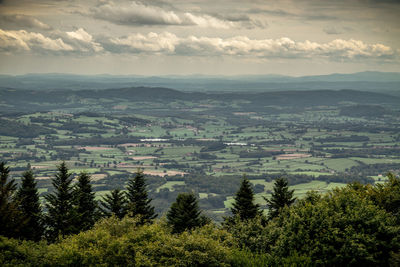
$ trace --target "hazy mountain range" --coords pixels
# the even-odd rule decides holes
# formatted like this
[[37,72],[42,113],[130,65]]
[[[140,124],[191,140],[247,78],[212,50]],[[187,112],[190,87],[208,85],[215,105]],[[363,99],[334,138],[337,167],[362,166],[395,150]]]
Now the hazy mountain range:
[[373,91],[400,94],[400,73],[390,72],[361,72],[350,74],[337,74],[297,77],[277,75],[250,75],[232,76],[184,75],[155,76],[121,75],[109,75],[105,74],[97,75],[80,75],[55,73],[43,74],[29,74],[13,76],[9,75],[0,75],[0,87],[6,88],[25,89],[43,90],[50,89],[71,89],[75,90],[86,89],[102,89],[145,86],[150,87],[166,87],[186,91],[270,91],[293,90],[350,89],[354,90]]

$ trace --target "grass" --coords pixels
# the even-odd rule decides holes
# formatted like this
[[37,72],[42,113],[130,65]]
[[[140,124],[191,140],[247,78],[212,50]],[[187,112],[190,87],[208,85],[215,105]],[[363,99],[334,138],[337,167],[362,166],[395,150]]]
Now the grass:
[[324,165],[331,169],[338,171],[345,171],[345,170],[358,165],[358,163],[351,159],[345,158],[340,158],[336,159],[328,159],[324,160]]

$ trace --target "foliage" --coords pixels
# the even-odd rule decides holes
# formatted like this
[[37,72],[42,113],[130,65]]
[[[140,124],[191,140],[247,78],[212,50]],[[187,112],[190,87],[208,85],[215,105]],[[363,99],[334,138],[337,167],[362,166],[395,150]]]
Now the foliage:
[[30,266],[45,266],[47,262],[46,258],[47,250],[47,244],[44,242],[23,241],[14,239],[10,239],[0,236],[0,266],[8,267],[21,266],[21,267]]
[[110,194],[106,194],[99,203],[101,204],[100,209],[104,216],[109,217],[113,215],[114,215],[118,218],[121,219],[126,215],[127,211],[126,204],[127,206],[127,201],[124,192],[123,192],[118,189],[114,189]]
[[388,181],[382,184],[378,184],[374,186],[367,186],[368,190],[367,196],[371,200],[377,205],[381,207],[388,212],[394,215],[397,219],[400,224],[400,178],[391,173],[388,173]]
[[235,201],[231,210],[234,216],[238,216],[242,220],[246,220],[251,219],[261,214],[258,204],[254,204],[254,193],[250,183],[248,179],[244,177],[241,183],[240,189],[238,190],[234,199]]
[[196,227],[202,226],[205,222],[204,218],[201,217],[201,212],[199,209],[197,200],[193,193],[180,193],[177,197],[175,202],[171,205],[170,209],[167,214],[168,223],[172,228],[174,233],[181,233],[186,230],[190,230]]
[[16,190],[16,184],[14,179],[9,179],[9,167],[6,167],[5,162],[0,162],[0,235],[11,237],[18,237],[21,231],[24,227],[26,220],[21,212],[18,207],[19,203],[15,196]]
[[231,236],[227,231],[219,229],[215,226],[210,224],[189,232],[186,231],[180,234],[171,234],[169,226],[163,220],[150,224],[141,225],[140,218],[134,218],[126,217],[121,220],[113,216],[97,223],[91,230],[67,237],[59,242],[48,245],[44,243],[22,242],[0,237],[0,265],[5,266],[114,266],[254,266],[267,265],[270,258],[266,256],[255,254],[249,251],[241,251],[237,249]]
[[387,265],[391,253],[398,250],[400,244],[398,238],[400,231],[399,225],[396,225],[394,217],[361,196],[349,186],[343,189],[338,189],[323,197],[318,201],[314,203],[304,200],[290,208],[284,208],[281,215],[271,222],[268,226],[274,238],[274,243],[269,249],[271,254],[275,257],[286,257],[294,254],[310,257],[313,263],[328,265]]
[[73,208],[74,200],[73,188],[71,184],[72,179],[65,162],[63,162],[57,167],[58,171],[52,180],[52,184],[56,192],[45,196],[47,213],[45,218],[48,229],[47,235],[50,240],[55,240],[59,235],[64,236],[77,232],[75,225],[77,216],[75,209]]
[[[392,174],[388,174],[388,181],[382,184],[368,185],[353,183],[343,188],[337,188],[325,195],[321,195],[314,191],[308,192],[305,198],[294,203],[294,199],[285,179],[277,179],[274,190],[275,203],[289,203],[277,207],[278,214],[267,221],[259,211],[254,217],[241,218],[237,212],[222,228],[211,223],[202,216],[195,195],[187,193],[179,194],[169,211],[166,219],[156,220],[144,224],[141,214],[132,217],[126,216],[126,194],[119,190],[115,190],[104,198],[102,203],[105,214],[111,217],[100,220],[90,229],[74,235],[74,231],[78,231],[77,223],[82,217],[76,216],[94,203],[94,197],[90,184],[90,177],[82,172],[74,190],[71,189],[71,178],[63,161],[53,182],[58,190],[53,194],[57,204],[67,203],[70,209],[66,214],[73,217],[58,216],[54,220],[64,220],[71,223],[68,233],[58,231],[59,239],[54,243],[36,242],[12,239],[0,235],[0,266],[205,266],[308,266],[312,265],[349,266],[397,266],[400,261],[400,228],[399,217],[400,179]],[[18,202],[15,196],[16,187],[14,180],[8,181],[8,168],[0,164],[2,203],[18,213],[26,208],[28,217],[33,217],[40,213],[36,184],[32,171],[26,171],[23,176],[21,187],[18,191]],[[244,179],[237,195],[241,197],[237,203],[253,204],[253,193],[248,180]],[[13,233],[12,237],[38,240],[37,236],[25,236],[24,231]],[[17,216],[0,218],[17,218],[0,226],[2,231],[21,218]],[[28,221],[19,220],[21,226],[34,230]],[[54,225],[49,224],[50,234],[56,234]],[[140,188],[145,189],[144,178],[141,178]],[[46,205],[56,210],[55,206],[50,202]],[[56,235],[50,235],[52,241],[56,239]],[[70,192],[72,200],[65,196]],[[236,204],[236,210],[240,210]]]
[[36,137],[40,135],[51,134],[55,134],[56,132],[55,130],[40,126],[36,124],[30,124],[26,125],[17,121],[11,121],[3,119],[0,119],[0,135],[13,136],[21,138],[31,138]]
[[25,225],[21,230],[20,237],[26,239],[35,241],[39,241],[41,239],[44,232],[42,210],[40,204],[39,194],[37,188],[37,183],[33,174],[32,170],[29,169],[23,173],[20,187],[17,193],[17,197],[19,201],[19,208],[26,218],[27,220]]
[[142,219],[142,223],[148,222],[154,219],[157,215],[154,211],[154,207],[150,205],[151,199],[149,199],[147,194],[145,180],[144,176],[142,171],[138,170],[133,179],[131,178],[128,182],[127,187],[126,185],[127,191],[126,193],[128,202],[128,214],[131,216],[135,216],[140,215]]
[[273,218],[277,217],[285,206],[289,206],[293,204],[296,200],[293,196],[294,190],[289,190],[288,183],[287,179],[283,178],[278,178],[277,180],[276,178],[274,185],[273,192],[270,199],[264,198],[266,200],[269,210],[269,218]]
[[264,253],[269,252],[270,245],[273,245],[271,235],[270,229],[267,227],[265,218],[259,215],[253,218],[243,221],[237,216],[233,217],[228,223],[224,224],[224,229],[230,232],[235,239],[237,246],[242,249],[249,250],[253,252],[260,253]]
[[95,194],[92,190],[92,187],[90,183],[91,180],[89,174],[82,172],[78,177],[78,181],[74,189],[74,199],[76,207],[75,207],[77,215],[76,222],[76,226],[79,231],[84,231],[90,229],[94,224],[98,218],[98,208],[97,203],[95,200]]

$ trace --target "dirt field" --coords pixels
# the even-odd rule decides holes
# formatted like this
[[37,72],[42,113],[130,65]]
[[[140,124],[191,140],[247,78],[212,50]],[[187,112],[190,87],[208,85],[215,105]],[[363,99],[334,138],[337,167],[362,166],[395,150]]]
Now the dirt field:
[[88,151],[94,151],[103,150],[107,150],[114,149],[109,147],[93,146],[86,146],[84,147],[80,147],[77,149],[84,149]]
[[166,173],[158,171],[144,171],[144,174],[156,176],[160,176],[163,177],[167,175],[170,176],[180,175],[182,176],[186,174],[185,172],[173,171],[167,171]]
[[150,159],[154,159],[158,157],[152,156],[137,156],[135,157],[130,157],[134,160],[141,160]]
[[282,154],[277,156],[276,159],[279,160],[288,160],[293,159],[304,158],[311,157],[311,154],[306,154],[294,153],[292,154]]

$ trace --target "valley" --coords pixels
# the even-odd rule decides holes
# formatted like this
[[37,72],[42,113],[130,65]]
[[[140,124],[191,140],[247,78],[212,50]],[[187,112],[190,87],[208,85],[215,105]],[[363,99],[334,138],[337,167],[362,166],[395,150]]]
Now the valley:
[[400,111],[399,98],[393,95],[349,90],[345,90],[222,93],[186,92],[163,88],[139,87],[133,88],[98,90],[49,90],[41,91],[17,89],[0,89],[0,156],[11,168],[13,177],[18,179],[29,163],[35,173],[42,196],[50,192],[52,178],[59,163],[64,160],[75,175],[83,171],[88,172],[92,177],[97,198],[116,188],[123,188],[128,178],[140,168],[144,170],[148,184],[149,193],[159,214],[164,214],[179,192],[192,191],[197,194],[201,208],[211,217],[218,221],[228,212],[234,195],[243,176],[248,177],[254,186],[257,202],[265,208],[265,202],[262,197],[270,195],[274,178],[286,176],[297,197],[301,198],[309,190],[324,192],[353,181],[364,183],[378,183],[384,181],[387,171],[398,173],[400,160]]

